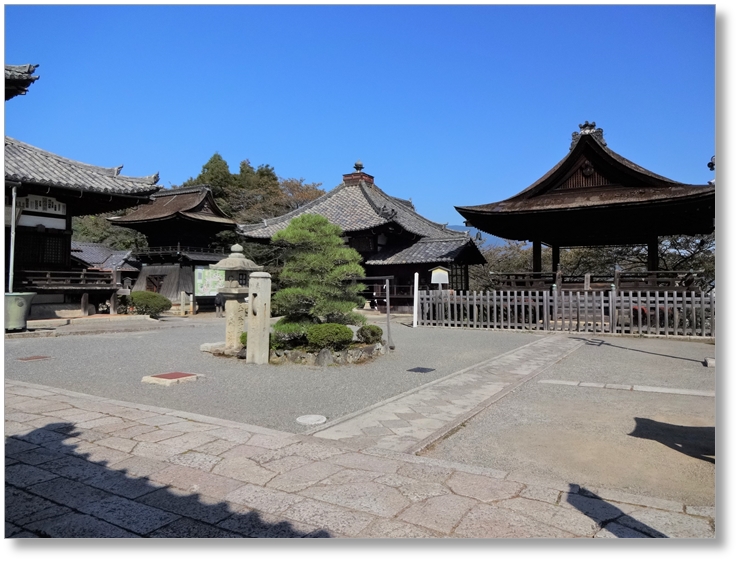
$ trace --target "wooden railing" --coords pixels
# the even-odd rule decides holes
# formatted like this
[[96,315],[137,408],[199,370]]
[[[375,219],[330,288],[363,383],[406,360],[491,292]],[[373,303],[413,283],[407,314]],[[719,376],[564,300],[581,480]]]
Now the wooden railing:
[[24,290],[37,289],[42,290],[68,288],[94,288],[98,289],[107,288],[116,288],[113,272],[85,270],[74,271],[47,271],[23,270],[16,273],[14,286]]
[[691,291],[621,291],[521,290],[510,289],[482,292],[419,291],[418,325],[486,329],[563,331],[642,335],[715,337],[715,294]]
[[625,290],[652,290],[659,289],[681,291],[699,290],[698,285],[704,271],[645,271],[635,272],[617,271],[609,275],[602,275],[588,274],[575,276],[565,275],[561,272],[491,272],[489,281],[495,290],[516,289],[550,289],[554,284],[560,289],[574,289],[588,290],[595,289],[610,290],[612,285],[616,291]]

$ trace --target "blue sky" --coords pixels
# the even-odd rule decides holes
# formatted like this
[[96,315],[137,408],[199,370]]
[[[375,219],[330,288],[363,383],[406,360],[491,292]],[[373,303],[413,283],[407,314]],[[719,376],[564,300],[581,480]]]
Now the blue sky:
[[240,160],[272,165],[280,177],[301,177],[328,190],[339,184],[358,158],[387,194],[412,199],[421,214],[440,223],[462,224],[453,206],[482,204],[510,197],[541,177],[567,153],[572,134],[586,119],[603,128],[609,148],[656,173],[687,183],[704,183],[714,177],[705,164],[715,152],[715,7],[710,5],[602,6],[111,6],[5,5],[5,63],[37,63],[39,79],[26,95],[5,103],[5,134],[72,159],[103,166],[124,165],[124,175],[146,175],[159,171],[162,186],[177,185],[200,172],[201,167],[217,150],[236,172]]

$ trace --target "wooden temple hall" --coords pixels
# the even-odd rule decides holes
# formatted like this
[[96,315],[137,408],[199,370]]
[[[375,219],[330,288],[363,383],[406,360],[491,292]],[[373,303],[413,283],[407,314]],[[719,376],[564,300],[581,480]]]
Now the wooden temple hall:
[[[661,236],[711,234],[714,230],[715,202],[715,182],[702,185],[687,184],[658,175],[628,160],[607,147],[601,129],[586,121],[573,135],[569,151],[562,160],[532,185],[512,197],[501,201],[474,206],[456,206],[457,211],[466,219],[466,225],[505,239],[533,242],[533,272],[542,272],[542,244],[552,248],[552,267],[555,272],[559,264],[561,248],[589,246],[627,246],[642,245],[648,248],[648,273],[658,276],[658,241]],[[553,277],[541,274],[540,279]]]
[[384,300],[385,291],[375,279],[391,276],[391,308],[398,310],[412,310],[414,273],[418,272],[420,287],[431,287],[431,269],[441,266],[449,270],[449,289],[467,290],[469,286],[468,266],[486,262],[468,232],[450,230],[419,215],[411,201],[390,196],[384,192],[375,184],[374,177],[364,172],[362,162],[356,162],[354,173],[344,174],[342,183],[326,194],[290,213],[255,224],[239,225],[239,233],[249,241],[267,243],[276,232],[285,228],[292,219],[302,214],[319,214],[340,227],[348,244],[360,253],[368,280],[368,300],[372,299],[374,292],[379,302]]
[[[112,269],[106,269],[102,263],[93,265],[76,257],[72,241],[72,217],[77,216],[116,212],[148,201],[150,196],[159,190],[158,174],[142,177],[130,177],[121,174],[122,167],[101,167],[69,159],[6,136],[4,149],[5,197],[5,291],[34,293],[30,316],[76,310],[85,314],[111,299],[121,288],[120,270],[122,260],[114,261]],[[23,103],[21,98],[40,77],[34,74],[38,65],[5,65],[5,100],[11,104]]]
[[108,218],[112,224],[136,230],[146,236],[148,248],[132,251],[132,257],[142,264],[140,273],[132,290],[157,292],[171,300],[175,305],[179,304],[182,291],[193,296],[199,304],[211,304],[216,294],[215,287],[208,286],[208,280],[212,275],[208,266],[228,257],[223,247],[213,246],[219,232],[236,229],[236,223],[217,206],[209,186],[199,185],[169,189],[164,189],[151,196],[151,200],[122,216]]

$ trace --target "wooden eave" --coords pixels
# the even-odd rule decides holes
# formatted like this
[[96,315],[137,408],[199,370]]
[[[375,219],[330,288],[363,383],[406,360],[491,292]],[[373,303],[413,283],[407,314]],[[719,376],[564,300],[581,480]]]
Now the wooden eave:
[[544,176],[511,198],[498,202],[475,206],[455,207],[469,225],[495,236],[513,240],[535,240],[562,246],[577,246],[645,243],[652,237],[679,234],[707,234],[713,231],[715,188],[714,184],[696,185],[684,184],[656,174],[637,165],[614,152],[589,135],[583,135],[568,154]]

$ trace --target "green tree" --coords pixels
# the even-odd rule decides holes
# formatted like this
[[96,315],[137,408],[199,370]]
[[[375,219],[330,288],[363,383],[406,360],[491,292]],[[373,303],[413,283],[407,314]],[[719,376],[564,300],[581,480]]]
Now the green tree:
[[101,243],[113,249],[119,250],[140,249],[147,247],[147,240],[142,234],[130,229],[113,225],[107,220],[105,215],[90,215],[86,216],[73,217],[72,222],[73,233],[72,237],[73,241],[84,242]]
[[273,167],[267,164],[261,164],[255,168],[248,159],[240,161],[238,173],[231,174],[228,163],[216,152],[202,168],[198,176],[185,181],[181,186],[200,185],[209,185],[219,207],[234,218],[237,222],[246,224],[255,223],[267,218],[276,217],[299,207],[325,193],[320,187],[321,183],[305,183],[304,179],[283,179],[278,177]]
[[190,178],[183,183],[181,187],[199,185],[207,185],[211,188],[213,195],[219,207],[227,213],[231,214],[230,195],[235,186],[235,180],[229,169],[227,162],[216,152],[203,166],[199,175],[194,178]]
[[273,235],[273,243],[286,249],[285,264],[279,277],[283,287],[273,296],[274,307],[286,316],[285,321],[296,322],[354,324],[360,325],[364,323],[364,316],[353,311],[365,301],[359,294],[366,288],[355,280],[365,276],[364,270],[360,264],[362,258],[357,251],[345,245],[341,237],[342,230],[320,215],[307,214],[294,218],[286,228]]

